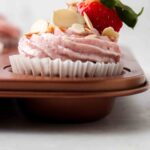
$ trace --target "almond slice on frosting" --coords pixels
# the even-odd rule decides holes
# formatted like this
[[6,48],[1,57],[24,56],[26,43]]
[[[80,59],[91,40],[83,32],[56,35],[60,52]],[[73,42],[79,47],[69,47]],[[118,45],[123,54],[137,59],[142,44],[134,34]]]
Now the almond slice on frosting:
[[53,19],[52,17],[54,25],[58,26],[59,27],[67,28],[72,26],[72,25],[76,23],[80,24],[84,24],[85,22],[84,23],[84,18],[78,13],[70,9],[60,9],[53,12]]
[[72,25],[69,29],[70,29],[74,32],[80,34],[81,34],[86,32],[84,28],[84,25],[75,23],[75,24]]
[[74,0],[67,2],[68,9],[72,10],[76,12],[77,12],[77,4],[78,2]]
[[103,36],[107,36],[108,37],[113,41],[117,41],[119,36],[119,33],[115,31],[112,27],[108,27],[104,29],[102,33]]
[[33,33],[44,33],[48,31],[48,29],[49,23],[47,21],[43,20],[39,20],[35,22],[31,27],[30,32]]
[[86,35],[85,39],[90,39],[97,38],[97,35],[95,34],[91,34],[87,36]]
[[90,20],[86,13],[84,11],[84,18],[87,25],[89,29],[93,30],[94,28],[91,21]]

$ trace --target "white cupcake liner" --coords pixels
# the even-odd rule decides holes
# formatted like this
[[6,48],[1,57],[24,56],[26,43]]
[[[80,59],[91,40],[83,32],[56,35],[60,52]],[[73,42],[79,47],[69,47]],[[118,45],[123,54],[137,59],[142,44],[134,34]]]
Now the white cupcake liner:
[[45,76],[54,77],[56,76],[61,78],[64,77],[95,77],[112,76],[119,75],[121,74],[123,70],[123,66],[122,63],[106,63],[108,64],[102,63],[98,63],[100,62],[95,63],[87,61],[87,62],[76,61],[74,62],[71,60],[62,61],[59,59],[52,60],[49,58],[41,58],[43,59],[37,58],[29,58],[22,55],[13,55],[9,57],[12,68],[13,73],[18,74],[23,74],[37,76]]

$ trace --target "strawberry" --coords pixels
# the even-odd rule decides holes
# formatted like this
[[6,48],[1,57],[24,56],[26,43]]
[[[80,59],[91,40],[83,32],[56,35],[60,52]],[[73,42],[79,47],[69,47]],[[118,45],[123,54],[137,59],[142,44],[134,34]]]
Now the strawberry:
[[89,0],[86,0],[83,2],[78,3],[77,8],[78,6],[78,10],[82,15],[85,12],[87,14],[91,21],[94,27],[95,27],[101,34],[103,30],[108,27],[113,27],[115,31],[117,31],[118,32],[121,28],[123,24],[117,13],[115,9],[111,9],[105,6],[105,5],[98,1],[92,0],[94,1],[90,0],[90,3]]
[[101,33],[105,28],[110,27],[110,26],[114,28],[114,30],[118,32],[122,26],[123,25],[122,21],[123,22],[129,27],[134,28],[138,20],[138,18],[142,13],[144,9],[143,7],[139,13],[137,13],[131,8],[123,3],[119,0],[83,0],[83,2],[78,3],[77,7],[79,12],[82,14],[86,13],[90,19],[93,24],[94,27]]

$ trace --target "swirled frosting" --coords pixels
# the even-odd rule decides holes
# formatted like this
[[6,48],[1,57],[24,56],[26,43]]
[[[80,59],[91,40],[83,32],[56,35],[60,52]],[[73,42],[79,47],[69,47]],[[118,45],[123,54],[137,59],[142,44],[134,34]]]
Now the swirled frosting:
[[34,57],[42,58],[46,57],[50,57],[52,59],[60,58],[61,60],[65,60],[69,59],[73,61],[79,60],[83,61],[102,62],[108,63],[109,62],[118,62],[120,59],[120,54],[121,56],[119,45],[115,42],[113,42],[108,38],[104,36],[96,35],[95,33],[94,37],[91,34],[78,34],[74,33],[70,30],[69,29],[64,32],[62,32],[59,28],[55,29],[54,33],[48,33],[34,34],[30,37],[24,36],[20,39],[19,44],[19,53],[31,58]]

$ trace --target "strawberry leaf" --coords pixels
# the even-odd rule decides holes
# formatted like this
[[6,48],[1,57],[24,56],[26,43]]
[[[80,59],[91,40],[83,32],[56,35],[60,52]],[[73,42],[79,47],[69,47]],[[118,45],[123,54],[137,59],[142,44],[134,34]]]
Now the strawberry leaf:
[[115,7],[118,0],[100,0],[101,4],[102,3],[106,6],[110,8],[114,8]]
[[138,18],[142,13],[144,9],[143,7],[140,12],[137,14],[133,9],[126,5],[121,2],[119,1],[121,0],[101,0],[102,3],[106,6],[112,9],[115,8],[117,12],[118,15],[123,22],[128,26],[132,28],[134,28],[137,22]]

